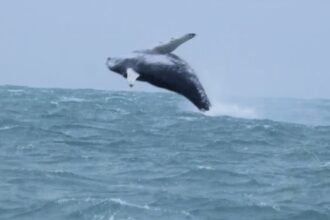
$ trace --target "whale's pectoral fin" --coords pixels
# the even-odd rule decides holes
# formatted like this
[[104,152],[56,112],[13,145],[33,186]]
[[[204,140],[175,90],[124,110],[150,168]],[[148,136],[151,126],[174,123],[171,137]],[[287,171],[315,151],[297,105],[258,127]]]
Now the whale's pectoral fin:
[[197,35],[193,33],[189,33],[191,34],[187,34],[179,38],[173,39],[171,39],[171,41],[167,43],[160,45],[156,47],[151,50],[154,53],[161,54],[165,54],[170,53],[173,51],[182,44],[191,39],[195,37]]
[[135,82],[140,75],[140,74],[135,71],[134,69],[130,68],[129,67],[126,71],[127,77],[128,82],[130,87],[133,87]]

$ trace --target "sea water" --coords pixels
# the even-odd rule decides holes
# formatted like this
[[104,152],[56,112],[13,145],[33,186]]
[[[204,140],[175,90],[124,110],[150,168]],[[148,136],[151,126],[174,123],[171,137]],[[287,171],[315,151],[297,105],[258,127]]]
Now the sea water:
[[42,89],[11,86],[0,86],[0,219],[12,219],[55,220],[59,219],[100,220],[149,220],[189,219],[240,220],[295,219],[299,220],[330,219],[330,100],[273,99],[269,98],[232,99],[213,104],[213,109],[207,113],[200,113],[185,99],[175,94],[169,93],[122,92],[89,90]]

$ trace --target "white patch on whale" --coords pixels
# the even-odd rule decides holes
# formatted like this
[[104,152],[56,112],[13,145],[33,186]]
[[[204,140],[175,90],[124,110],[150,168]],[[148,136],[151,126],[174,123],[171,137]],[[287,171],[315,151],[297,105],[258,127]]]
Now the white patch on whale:
[[140,75],[141,74],[139,74],[133,69],[132,68],[128,68],[126,72],[127,72],[127,79],[130,87],[133,87],[136,80]]
[[173,63],[172,58],[166,55],[156,54],[139,54],[138,57],[145,62],[147,63],[145,64],[155,64],[170,65],[174,65],[174,61]]

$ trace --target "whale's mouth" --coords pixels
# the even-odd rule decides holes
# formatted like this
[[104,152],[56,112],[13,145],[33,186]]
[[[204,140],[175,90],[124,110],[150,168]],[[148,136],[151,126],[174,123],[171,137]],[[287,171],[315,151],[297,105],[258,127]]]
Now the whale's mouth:
[[106,62],[106,66],[110,68],[114,66],[115,64],[114,58],[108,57]]
[[112,71],[113,63],[112,65],[111,61],[112,63],[111,58],[107,58],[106,63],[105,64],[110,71]]
[[106,61],[106,65],[109,69],[110,70],[116,72],[118,71],[116,71],[120,65],[121,61],[120,63],[121,59],[110,57],[108,57]]

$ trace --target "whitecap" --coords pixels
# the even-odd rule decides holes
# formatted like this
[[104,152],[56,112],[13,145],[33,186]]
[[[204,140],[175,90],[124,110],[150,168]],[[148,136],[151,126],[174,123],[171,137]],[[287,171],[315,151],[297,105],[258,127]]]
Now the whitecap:
[[86,102],[87,100],[80,98],[69,96],[65,96],[61,97],[59,101],[62,102]]
[[139,205],[131,203],[128,202],[119,198],[111,198],[110,201],[117,203],[123,206],[135,207],[136,208],[149,210],[151,208],[147,205]]
[[200,165],[196,167],[199,169],[204,170],[216,170],[214,168],[210,166]]
[[23,93],[26,91],[19,89],[9,89],[6,91],[13,93]]
[[9,130],[17,127],[19,126],[14,125],[16,126],[6,126],[0,127],[0,131]]

